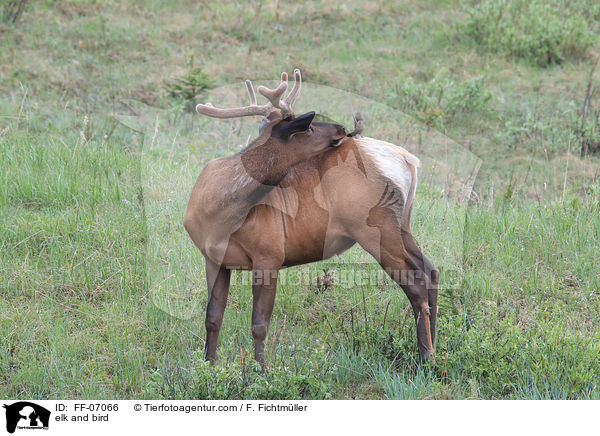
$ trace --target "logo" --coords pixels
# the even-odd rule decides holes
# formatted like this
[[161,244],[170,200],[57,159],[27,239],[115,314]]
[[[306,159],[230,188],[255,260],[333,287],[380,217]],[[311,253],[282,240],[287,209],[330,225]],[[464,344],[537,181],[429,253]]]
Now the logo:
[[23,429],[48,429],[50,417],[50,411],[43,407],[31,402],[20,401],[9,405],[2,405],[6,410],[6,428],[9,433],[14,433],[16,428]]

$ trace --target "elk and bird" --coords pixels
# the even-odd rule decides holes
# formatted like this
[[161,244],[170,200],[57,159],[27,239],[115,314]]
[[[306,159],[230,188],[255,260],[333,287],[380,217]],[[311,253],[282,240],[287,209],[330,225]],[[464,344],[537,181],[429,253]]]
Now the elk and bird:
[[282,72],[280,84],[272,90],[261,85],[257,91],[269,101],[258,106],[253,84],[247,79],[246,85],[250,100],[250,106],[225,109],[214,107],[210,103],[196,105],[197,112],[206,116],[225,119],[250,116],[262,116],[258,137],[236,155],[210,160],[202,170],[192,190],[184,219],[185,229],[205,258],[208,295],[205,323],[206,331],[205,356],[212,364],[216,358],[217,343],[229,292],[231,269],[251,269],[253,303],[251,327],[255,358],[265,371],[265,342],[274,305],[279,269],[322,260],[340,254],[357,243],[375,258],[391,278],[403,289],[409,300],[415,317],[418,350],[422,360],[427,360],[435,349],[439,272],[420,250],[411,232],[410,223],[417,182],[418,158],[399,146],[384,141],[361,136],[362,118],[355,116],[355,131],[348,133],[342,125],[315,121],[315,112],[295,116],[293,106],[301,93],[302,81],[300,70],[294,70],[294,86],[286,96],[288,76]]

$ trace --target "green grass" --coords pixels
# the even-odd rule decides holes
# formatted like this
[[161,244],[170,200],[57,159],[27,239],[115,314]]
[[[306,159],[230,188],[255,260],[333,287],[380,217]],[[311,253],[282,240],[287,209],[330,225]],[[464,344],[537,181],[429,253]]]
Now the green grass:
[[[523,55],[462,32],[475,19],[458,3],[331,2],[284,5],[256,2],[243,9],[220,1],[207,7],[190,2],[101,2],[73,0],[64,2],[42,1],[31,4],[15,26],[0,26],[0,395],[4,398],[150,398],[573,399],[599,399],[600,359],[600,162],[596,156],[578,157],[578,125],[597,40],[549,65],[536,62],[535,51]],[[325,267],[344,273],[343,262],[358,264],[364,277],[377,277],[381,271],[358,247],[340,258],[283,272],[267,344],[268,377],[258,373],[252,359],[251,296],[248,273],[234,272],[215,368],[203,363],[205,291],[201,257],[182,229],[183,210],[194,179],[207,159],[232,153],[236,140],[256,131],[256,119],[243,122],[240,133],[232,133],[233,123],[211,121],[178,113],[182,105],[169,97],[168,84],[186,75],[190,53],[215,88],[233,82],[242,97],[242,79],[276,78],[281,71],[300,66],[308,86],[299,104],[317,104],[325,113],[351,121],[342,109],[347,96],[334,88],[364,95],[353,103],[366,113],[368,136],[403,139],[424,161],[413,221],[414,232],[424,251],[443,271],[436,363],[418,364],[414,324],[406,296],[387,279],[350,285],[340,278],[325,292],[316,292],[315,278]],[[467,149],[483,161],[468,203],[459,201],[451,176],[462,181],[477,162]],[[456,141],[440,156],[443,133]],[[596,29],[598,17],[591,12],[585,17],[588,29]],[[222,144],[202,132],[220,131]],[[598,95],[592,94],[591,109],[598,110]],[[572,20],[582,20],[581,10],[575,7]],[[436,158],[450,166],[431,168]],[[311,88],[316,82],[332,88]]]

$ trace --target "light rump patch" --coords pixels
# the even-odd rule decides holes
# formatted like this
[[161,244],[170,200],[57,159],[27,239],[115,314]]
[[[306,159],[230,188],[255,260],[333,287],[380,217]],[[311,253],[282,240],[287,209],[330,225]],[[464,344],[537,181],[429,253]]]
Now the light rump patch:
[[420,166],[420,162],[418,158],[410,153],[402,147],[377,139],[366,137],[356,137],[355,142],[365,154],[372,158],[373,162],[385,177],[397,187],[400,189],[408,204],[413,197],[416,186],[413,187],[413,181],[416,181],[416,168]]

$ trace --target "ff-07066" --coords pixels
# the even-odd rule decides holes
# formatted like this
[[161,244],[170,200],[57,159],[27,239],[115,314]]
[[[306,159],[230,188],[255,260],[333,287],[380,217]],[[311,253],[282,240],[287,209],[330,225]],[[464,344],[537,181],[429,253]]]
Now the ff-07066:
[[96,403],[85,404],[83,403],[74,403],[74,411],[86,411],[90,412],[99,411],[118,411],[118,404]]

